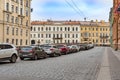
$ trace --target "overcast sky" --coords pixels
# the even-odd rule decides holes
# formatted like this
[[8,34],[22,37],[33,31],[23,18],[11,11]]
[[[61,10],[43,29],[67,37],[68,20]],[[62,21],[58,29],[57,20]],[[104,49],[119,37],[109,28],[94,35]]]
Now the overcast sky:
[[[32,0],[32,6],[33,10],[32,14],[31,18],[32,16],[32,21],[35,20],[45,20],[49,19],[56,20],[83,20],[85,16],[87,19],[88,20],[103,20],[108,21],[109,17],[110,8],[111,8],[113,3],[112,1],[114,0]],[[77,9],[76,7],[77,5]]]

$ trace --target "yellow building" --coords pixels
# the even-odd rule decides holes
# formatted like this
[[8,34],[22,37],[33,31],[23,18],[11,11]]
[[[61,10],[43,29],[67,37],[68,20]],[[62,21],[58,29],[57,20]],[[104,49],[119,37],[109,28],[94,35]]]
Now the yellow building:
[[81,29],[81,33],[80,31],[81,35],[81,43],[92,43],[98,45],[110,45],[110,27],[108,22],[100,21],[101,22],[95,21],[96,22],[92,21],[82,21],[80,22],[81,26],[80,25]]
[[11,43],[17,46],[25,46],[30,44],[30,26],[31,22],[30,24],[31,7],[31,0],[0,0],[0,43]]

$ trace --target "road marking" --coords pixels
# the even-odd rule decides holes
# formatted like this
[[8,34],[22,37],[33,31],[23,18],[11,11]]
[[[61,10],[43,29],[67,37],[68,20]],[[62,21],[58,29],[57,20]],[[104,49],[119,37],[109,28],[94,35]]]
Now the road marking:
[[109,65],[108,56],[107,48],[105,48],[105,51],[103,55],[103,59],[101,60],[103,60],[101,65],[100,72],[99,72],[97,80],[111,80],[110,73]]

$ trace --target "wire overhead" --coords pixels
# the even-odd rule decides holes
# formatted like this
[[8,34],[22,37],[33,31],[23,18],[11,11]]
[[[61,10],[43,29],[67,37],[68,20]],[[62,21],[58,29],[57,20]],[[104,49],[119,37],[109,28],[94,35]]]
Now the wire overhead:
[[84,20],[88,19],[88,17],[86,17],[82,10],[81,10],[73,0],[71,0],[72,4],[66,0],[65,1],[66,3],[79,15],[83,17]]

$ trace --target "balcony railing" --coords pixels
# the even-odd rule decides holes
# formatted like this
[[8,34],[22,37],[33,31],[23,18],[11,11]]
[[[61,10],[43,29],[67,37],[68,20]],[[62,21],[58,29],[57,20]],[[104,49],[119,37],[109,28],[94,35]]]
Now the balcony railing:
[[61,37],[53,37],[53,39],[64,39]]
[[100,38],[108,38],[110,36],[100,36]]

